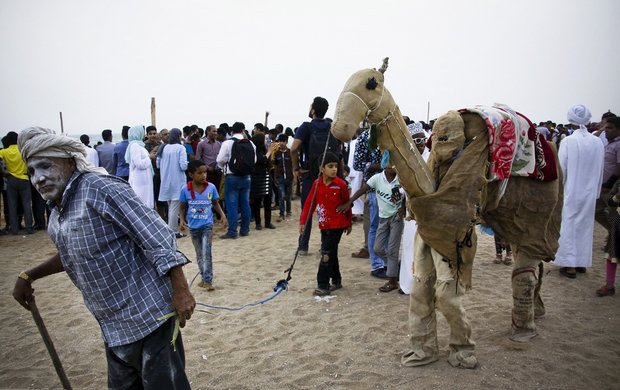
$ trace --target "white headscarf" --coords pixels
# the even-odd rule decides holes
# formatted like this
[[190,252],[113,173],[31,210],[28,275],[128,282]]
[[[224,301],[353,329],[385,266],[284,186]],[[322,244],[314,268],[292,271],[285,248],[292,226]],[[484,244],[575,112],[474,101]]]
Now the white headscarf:
[[84,145],[76,139],[61,135],[56,135],[54,131],[46,128],[38,127],[31,127],[21,131],[18,137],[18,147],[25,162],[32,157],[50,157],[73,158],[75,162],[77,170],[81,172],[91,172],[103,174],[107,174],[107,171],[103,168],[92,166],[86,159],[86,150]]
[[567,116],[567,120],[572,124],[579,125],[580,129],[586,129],[585,125],[589,123],[592,115],[589,109],[583,105],[575,105],[568,110]]

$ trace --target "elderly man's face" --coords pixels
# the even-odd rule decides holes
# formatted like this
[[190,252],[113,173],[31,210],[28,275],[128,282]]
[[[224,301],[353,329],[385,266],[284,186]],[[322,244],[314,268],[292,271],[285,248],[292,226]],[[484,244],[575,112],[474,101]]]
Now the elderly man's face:
[[160,131],[160,137],[162,142],[164,143],[168,143],[169,137],[169,131],[165,129],[164,129]]
[[28,171],[33,185],[45,200],[60,204],[64,192],[68,182],[75,170],[75,161],[71,158],[49,157],[31,157],[27,163]]

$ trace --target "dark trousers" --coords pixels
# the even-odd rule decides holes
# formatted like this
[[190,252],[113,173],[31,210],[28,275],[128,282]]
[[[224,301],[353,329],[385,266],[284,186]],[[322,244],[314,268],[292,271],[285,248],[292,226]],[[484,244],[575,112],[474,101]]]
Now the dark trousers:
[[9,175],[7,178],[7,189],[9,212],[9,220],[11,227],[11,231],[13,234],[17,234],[19,229],[18,208],[18,203],[21,203],[23,207],[24,217],[24,224],[27,229],[32,229],[33,225],[30,180],[19,179]]
[[[309,196],[311,198],[307,201],[311,201],[313,194],[310,193],[314,179],[309,178],[309,174],[305,174],[301,182],[301,205],[302,211],[306,201]],[[305,227],[304,232],[299,238],[298,246],[298,250],[308,251],[312,225],[312,216],[308,215],[308,221]]]
[[190,385],[185,372],[185,360],[183,344],[180,331],[176,341],[176,351],[171,344],[171,340],[175,323],[175,318],[170,318],[163,325],[141,340],[125,345],[114,347],[105,346],[108,368],[108,388],[113,389],[131,390],[136,389],[190,389]]
[[253,198],[251,204],[252,213],[254,217],[255,223],[257,226],[261,225],[261,218],[260,214],[261,206],[264,210],[265,218],[265,226],[271,225],[271,196],[270,194],[263,197]]
[[31,183],[31,190],[32,206],[34,222],[34,226],[39,229],[43,229],[47,226],[46,221],[46,215],[49,216],[49,211],[47,207],[46,202],[39,193]]
[[342,236],[344,229],[326,229],[321,231],[321,258],[319,264],[317,275],[317,284],[319,289],[329,289],[330,278],[333,285],[341,284],[342,279],[339,269],[338,250],[338,246]]

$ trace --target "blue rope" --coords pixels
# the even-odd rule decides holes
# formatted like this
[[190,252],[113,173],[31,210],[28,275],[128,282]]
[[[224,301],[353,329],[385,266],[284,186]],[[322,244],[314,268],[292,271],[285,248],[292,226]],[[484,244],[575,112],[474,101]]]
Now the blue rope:
[[264,299],[257,302],[251,303],[246,304],[238,307],[232,307],[212,305],[207,304],[199,302],[196,302],[196,305],[203,307],[214,309],[224,310],[231,311],[238,311],[250,307],[261,305],[270,301],[277,297],[281,292],[288,289],[288,282],[285,280],[280,280],[273,289],[274,293],[270,296]]

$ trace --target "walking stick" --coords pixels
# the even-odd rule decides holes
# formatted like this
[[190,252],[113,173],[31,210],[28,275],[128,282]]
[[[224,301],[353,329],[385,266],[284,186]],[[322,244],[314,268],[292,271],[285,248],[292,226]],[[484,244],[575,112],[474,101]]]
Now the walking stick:
[[55,368],[58,376],[64,389],[72,390],[72,388],[63,368],[50,336],[40,315],[37,307],[34,300],[28,303],[34,320],[46,346],[51,358]]

